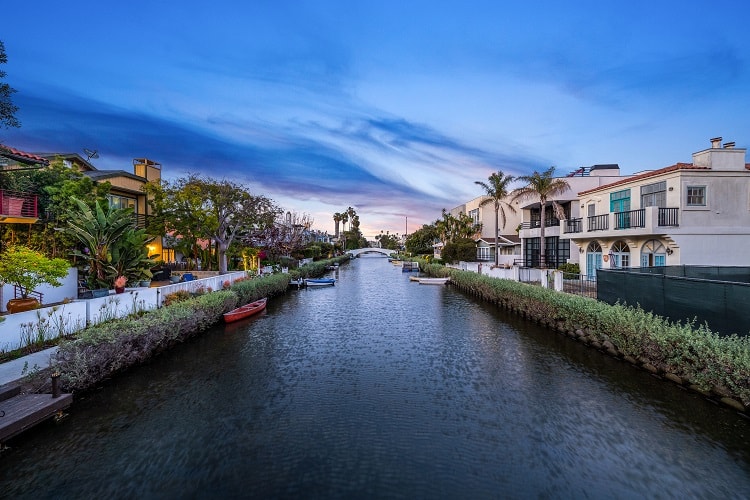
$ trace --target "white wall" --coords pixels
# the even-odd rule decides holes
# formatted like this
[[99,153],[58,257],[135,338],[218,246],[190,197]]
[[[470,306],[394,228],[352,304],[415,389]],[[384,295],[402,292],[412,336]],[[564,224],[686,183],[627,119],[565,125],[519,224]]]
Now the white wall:
[[[62,286],[58,287],[53,287],[47,284],[40,285],[34,290],[43,293],[43,304],[63,302],[66,298],[72,300],[77,298],[78,292],[78,272],[77,268],[69,268],[67,276],[61,280]],[[6,305],[9,300],[14,298],[14,286],[7,284],[2,287],[0,294],[0,312],[7,312]]]
[[42,331],[47,340],[70,334],[82,329],[86,326],[116,318],[123,317],[136,312],[161,307],[166,296],[180,290],[194,292],[201,288],[206,291],[223,289],[225,282],[233,283],[237,279],[247,276],[245,272],[232,272],[226,274],[160,287],[127,288],[124,293],[116,294],[112,290],[107,297],[77,300],[64,304],[3,316],[4,321],[0,322],[0,351],[10,351],[27,345],[29,334],[36,339]]

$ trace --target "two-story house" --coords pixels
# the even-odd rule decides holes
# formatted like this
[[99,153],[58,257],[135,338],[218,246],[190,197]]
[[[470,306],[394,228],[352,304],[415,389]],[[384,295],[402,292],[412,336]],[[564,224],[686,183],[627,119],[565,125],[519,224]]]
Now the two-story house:
[[[593,189],[623,179],[618,164],[599,164],[588,167],[582,167],[562,178],[569,186],[565,191],[548,199],[545,206],[545,227],[544,242],[541,241],[541,204],[538,198],[530,197],[517,200],[513,202],[522,218],[520,233],[523,265],[527,267],[540,267],[541,244],[545,244],[545,253],[546,267],[553,268],[566,263],[579,263],[579,254],[577,245],[565,237],[561,228],[561,220],[575,220],[580,218],[582,208],[579,202],[579,191]],[[553,201],[562,209],[562,215],[554,210]]]
[[748,258],[743,252],[750,244],[750,167],[745,160],[746,148],[735,148],[734,142],[722,143],[722,137],[711,139],[711,148],[693,153],[693,163],[677,163],[668,167],[638,174],[594,188],[579,191],[576,203],[579,213],[572,212],[561,224],[562,230],[561,238],[568,239],[580,255],[582,272],[593,278],[596,269],[604,267],[642,267],[686,264],[697,265],[747,266]]
[[[101,170],[76,153],[36,153],[36,156],[43,158],[49,162],[59,158],[67,167],[76,169],[90,178],[96,183],[109,182],[111,187],[108,196],[109,205],[116,208],[132,208],[136,218],[136,227],[143,228],[150,213],[147,196],[142,189],[146,183],[161,179],[161,164],[146,158],[137,158],[132,161],[133,169],[132,173],[124,170]],[[157,237],[149,245],[149,254],[158,256],[166,262],[174,261],[174,251],[170,248],[164,248],[162,237]]]
[[[494,202],[486,195],[482,195],[450,210],[450,214],[455,217],[462,213],[471,217],[475,224],[480,225],[481,231],[474,237],[477,243],[477,260],[481,262],[494,262],[496,250],[501,257],[498,261],[513,263],[513,261],[520,257],[520,240],[517,230],[521,222],[521,214],[519,210],[513,211],[504,206],[506,219],[504,226],[501,215],[498,221],[498,236],[494,235],[495,227],[495,219]],[[484,200],[490,200],[489,202],[483,204]]]

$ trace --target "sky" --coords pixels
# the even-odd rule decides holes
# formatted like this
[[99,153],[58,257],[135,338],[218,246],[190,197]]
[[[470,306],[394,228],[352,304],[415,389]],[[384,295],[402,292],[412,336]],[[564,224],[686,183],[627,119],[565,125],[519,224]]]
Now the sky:
[[84,147],[99,153],[92,163],[99,169],[132,169],[132,159],[146,157],[162,164],[162,177],[173,179],[196,173],[245,185],[253,193],[268,196],[284,209],[310,215],[315,228],[334,233],[333,213],[356,208],[364,235],[411,232],[483,193],[475,181],[484,181],[495,171],[519,177],[554,166],[559,175],[593,164],[618,163],[624,174],[691,161],[691,153],[710,147],[709,138],[720,136],[742,148],[750,146],[750,90],[748,79],[750,4],[744,1],[656,0],[555,2],[453,1],[214,0],[210,2],[144,0],[6,2],[2,7],[1,36],[9,62],[3,65],[22,127],[0,129],[0,143],[29,152],[76,152],[85,158]]

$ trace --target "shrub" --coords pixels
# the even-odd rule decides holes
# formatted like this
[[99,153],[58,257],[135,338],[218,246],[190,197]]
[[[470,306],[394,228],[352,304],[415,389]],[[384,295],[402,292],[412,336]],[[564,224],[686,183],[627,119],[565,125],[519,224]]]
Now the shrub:
[[497,279],[475,273],[428,264],[422,268],[431,276],[449,276],[453,284],[488,301],[508,307],[538,321],[570,331],[582,330],[590,337],[600,342],[609,341],[622,353],[651,364],[664,371],[677,375],[706,390],[716,387],[726,388],[745,405],[750,405],[750,337],[720,336],[712,332],[704,325],[676,323],[638,308],[619,304],[611,305],[584,297],[562,293],[536,286],[509,280]]
[[184,290],[181,290],[165,295],[163,303],[164,306],[168,306],[176,303],[190,299],[192,296],[188,291]]
[[60,381],[65,390],[78,391],[88,389],[117,373],[142,362],[214,324],[221,318],[221,314],[237,306],[237,295],[230,291],[220,291],[169,305],[149,312],[138,319],[118,319],[95,325],[78,333],[75,340],[62,342],[52,360],[52,369],[61,373]]
[[442,259],[447,262],[453,263],[459,261],[471,262],[476,261],[476,242],[469,238],[463,238],[446,244],[442,251]]

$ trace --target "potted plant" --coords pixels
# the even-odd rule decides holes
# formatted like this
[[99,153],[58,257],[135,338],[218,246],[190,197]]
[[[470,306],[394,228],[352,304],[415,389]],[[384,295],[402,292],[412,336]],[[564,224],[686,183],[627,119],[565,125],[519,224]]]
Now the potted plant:
[[119,294],[119,293],[123,293],[125,291],[125,287],[127,283],[127,278],[124,276],[120,275],[115,279],[114,284],[115,292]]
[[21,299],[10,299],[6,306],[8,312],[13,313],[37,308],[39,304],[38,300],[28,295],[39,285],[45,283],[55,287],[62,286],[60,280],[68,274],[69,263],[65,260],[57,258],[51,259],[41,253],[22,246],[10,246],[0,257],[0,284],[12,284],[20,289]]

